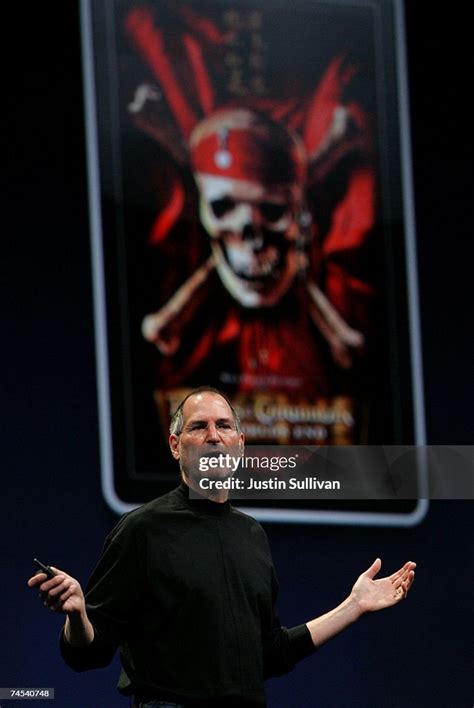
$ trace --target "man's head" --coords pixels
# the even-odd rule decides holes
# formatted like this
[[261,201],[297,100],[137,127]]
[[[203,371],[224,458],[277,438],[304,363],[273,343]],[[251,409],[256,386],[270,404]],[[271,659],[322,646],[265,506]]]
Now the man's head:
[[202,387],[189,393],[179,405],[171,421],[169,443],[172,455],[179,462],[182,476],[185,481],[197,481],[205,476],[224,478],[232,474],[232,468],[212,468],[204,474],[200,469],[200,459],[204,457],[216,457],[221,454],[236,457],[243,455],[244,441],[239,418],[228,398],[223,393],[212,387]]
[[265,116],[245,109],[226,109],[218,112],[205,119],[194,130],[190,139],[191,155],[194,175],[200,195],[200,218],[211,239],[211,246],[217,269],[223,283],[233,297],[245,307],[270,307],[280,300],[289,288],[302,264],[300,219],[307,216],[303,212],[306,159],[303,145],[297,137]]

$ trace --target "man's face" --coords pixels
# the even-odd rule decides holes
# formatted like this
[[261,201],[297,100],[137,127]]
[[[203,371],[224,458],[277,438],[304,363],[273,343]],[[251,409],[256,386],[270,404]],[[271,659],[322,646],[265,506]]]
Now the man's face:
[[269,188],[255,182],[201,174],[196,174],[196,180],[200,195],[200,217],[203,225],[211,237],[211,247],[218,272],[223,283],[232,296],[245,307],[252,308],[273,306],[288,290],[300,265],[296,245],[299,232],[296,215],[301,205],[297,203],[291,185]]
[[218,394],[211,392],[203,392],[191,396],[185,403],[182,411],[183,417],[183,425],[180,435],[171,434],[169,440],[171,452],[174,458],[179,461],[181,470],[184,477],[198,482],[201,478],[208,477],[224,479],[232,475],[232,470],[230,466],[212,468],[207,465],[207,471],[200,471],[200,459],[204,457],[216,457],[220,454],[228,454],[235,458],[241,456],[243,452],[244,437],[242,433],[238,433],[232,411],[227,402]]

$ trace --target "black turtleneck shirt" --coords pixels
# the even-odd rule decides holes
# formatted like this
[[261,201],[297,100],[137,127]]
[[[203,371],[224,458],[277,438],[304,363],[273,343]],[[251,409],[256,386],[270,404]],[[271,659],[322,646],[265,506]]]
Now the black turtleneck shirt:
[[118,687],[123,694],[134,694],[144,699],[158,698],[186,702],[193,706],[231,706],[260,708],[265,706],[264,679],[289,672],[296,662],[315,650],[305,623],[289,630],[281,626],[275,610],[278,587],[267,538],[261,526],[252,518],[234,509],[229,502],[216,503],[206,499],[189,499],[188,488],[182,483],[178,488],[123,516],[106,539],[101,557],[85,590],[87,612],[95,631],[94,641],[85,648],[72,648],[61,634],[61,653],[67,664],[78,671],[107,666],[119,646],[123,668]]

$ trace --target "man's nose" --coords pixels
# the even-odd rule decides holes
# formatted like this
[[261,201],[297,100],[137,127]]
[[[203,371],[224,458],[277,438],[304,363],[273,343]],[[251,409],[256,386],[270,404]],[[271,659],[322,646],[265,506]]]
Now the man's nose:
[[217,427],[214,423],[210,422],[207,426],[206,431],[206,443],[216,444],[220,442],[220,438],[219,433]]

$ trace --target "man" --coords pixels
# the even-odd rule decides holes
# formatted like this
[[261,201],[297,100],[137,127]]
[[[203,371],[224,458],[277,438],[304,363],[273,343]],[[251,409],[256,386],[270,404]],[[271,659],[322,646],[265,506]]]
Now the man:
[[[125,515],[108,537],[101,557],[88,583],[85,597],[77,580],[61,570],[49,581],[43,572],[29,579],[28,586],[39,587],[46,606],[67,616],[61,639],[61,650],[66,663],[78,671],[108,665],[119,645],[123,667],[118,690],[135,696],[135,707],[146,708],[157,703],[188,708],[261,708],[265,706],[264,679],[290,671],[294,664],[368,612],[389,607],[406,597],[414,578],[415,563],[408,562],[390,577],[374,580],[382,564],[379,558],[358,578],[347,598],[332,611],[291,629],[282,627],[276,614],[277,583],[266,536],[258,522],[233,508],[221,488],[205,497],[199,485],[199,457],[243,452],[244,439],[238,417],[225,396],[213,388],[201,388],[190,393],[179,406],[171,422],[169,442],[172,455],[180,464],[182,483],[177,489]],[[222,477],[227,471],[217,470],[216,475]]]

